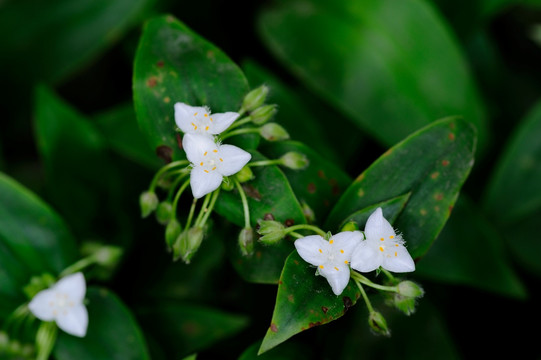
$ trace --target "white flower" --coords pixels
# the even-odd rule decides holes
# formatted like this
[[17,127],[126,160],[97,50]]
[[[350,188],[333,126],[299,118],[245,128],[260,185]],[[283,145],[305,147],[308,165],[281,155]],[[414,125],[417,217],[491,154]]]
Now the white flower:
[[307,262],[317,267],[317,273],[325,277],[329,283],[335,295],[340,295],[348,284],[350,276],[349,264],[353,250],[357,247],[363,238],[362,232],[357,231],[346,231],[333,235],[327,242],[321,235],[313,235],[298,239],[294,244],[300,256]]
[[219,134],[225,130],[238,118],[239,114],[235,112],[231,112],[211,114],[208,107],[194,107],[181,102],[174,104],[175,114],[175,122],[182,132],[186,134],[191,133],[195,133],[209,135],[209,136]]
[[45,321],[55,321],[59,328],[72,335],[80,337],[85,337],[88,324],[88,313],[83,301],[86,291],[86,285],[83,273],[79,272],[61,279],[49,289],[43,290],[38,293],[33,297],[28,306],[30,311],[39,319]]
[[224,176],[229,176],[234,174],[241,170],[248,162],[251,158],[251,154],[233,145],[224,145],[216,144],[211,137],[189,133],[183,136],[183,147],[186,152],[187,158],[193,165],[190,176],[190,182],[193,195],[195,198],[199,198],[213,191],[219,187],[222,181]]
[[396,234],[393,228],[390,224],[383,216],[381,208],[377,208],[370,216],[367,221],[365,228],[365,232],[366,240],[361,243],[353,252],[351,263],[352,268],[361,272],[369,272],[381,267],[389,271],[396,272],[411,272],[415,270],[415,265],[412,258],[408,252],[404,245],[404,241],[401,236]]

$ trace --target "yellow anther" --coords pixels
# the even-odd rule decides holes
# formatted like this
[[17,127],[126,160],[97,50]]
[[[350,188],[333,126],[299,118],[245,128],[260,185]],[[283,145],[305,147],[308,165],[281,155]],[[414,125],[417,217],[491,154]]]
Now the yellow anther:
[[222,162],[223,162],[223,159],[221,158],[218,159]]
[[331,244],[335,243],[333,242],[335,241],[331,239],[329,242]]
[[324,269],[324,266],[322,265],[318,266],[322,269]]
[[395,244],[395,247],[399,247],[399,244]]
[[211,116],[210,119],[211,123],[213,120]]
[[391,239],[392,239],[395,237],[393,236],[388,237]]
[[381,239],[380,237],[380,241],[384,241],[384,240],[383,236]]
[[384,250],[384,248],[383,247],[379,247],[379,250],[383,252]]
[[319,249],[319,252],[322,253],[322,251],[323,250]]
[[201,161],[200,166],[203,166],[204,163],[202,162]]
[[196,113],[198,112],[194,113],[194,116],[197,116],[198,113]]
[[345,251],[341,249],[340,251],[343,255],[344,252]]
[[215,150],[212,151],[215,153],[217,153],[219,151],[215,149]]
[[338,271],[340,270],[336,267],[333,268],[337,271]]
[[349,261],[345,260],[344,262],[346,265],[349,264]]
[[396,253],[395,251],[394,256],[397,257],[397,252]]
[[207,117],[208,117],[208,114],[205,113],[204,116]]
[[206,126],[205,129],[205,131],[208,131],[209,130],[209,126]]
[[204,170],[204,172],[209,173],[209,171],[208,170]]
[[214,167],[210,170],[213,171],[217,168],[215,167]]
[[208,152],[206,150],[205,153],[202,155],[206,156]]

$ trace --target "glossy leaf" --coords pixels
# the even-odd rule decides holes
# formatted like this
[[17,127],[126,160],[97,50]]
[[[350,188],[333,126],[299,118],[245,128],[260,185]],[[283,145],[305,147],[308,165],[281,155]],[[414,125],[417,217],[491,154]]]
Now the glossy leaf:
[[218,342],[234,335],[247,327],[249,320],[246,316],[228,313],[204,306],[175,302],[164,302],[152,307],[141,309],[138,313],[141,320],[149,334],[158,342],[168,359],[179,359],[194,352],[203,350]]
[[314,353],[310,347],[290,341],[281,345],[282,346],[273,349],[262,354],[258,355],[258,350],[262,344],[260,340],[249,347],[239,356],[238,360],[272,360],[295,359],[303,359],[314,358]]
[[468,123],[458,118],[447,118],[438,121],[416,132],[390,149],[361,174],[345,192],[329,216],[325,229],[335,230],[347,216],[362,208],[406,194],[412,193],[404,209],[393,224],[405,236],[410,254],[415,258],[423,255],[435,240],[448,218],[461,187],[471,170],[476,137],[473,127]]
[[179,101],[195,106],[208,105],[213,112],[237,111],[240,107],[243,97],[248,91],[247,82],[241,70],[219,49],[195,33],[182,23],[170,15],[153,18],[146,23],[136,55],[133,82],[134,100],[138,123],[151,146],[159,152],[163,158],[171,157],[174,159],[185,158],[184,152],[179,147],[174,118],[174,104]]
[[[289,226],[295,224],[301,224],[306,222],[302,209],[287,179],[277,166],[266,166],[264,167],[253,167],[254,179],[243,184],[243,188],[246,193],[250,211],[250,224],[255,228],[258,220],[264,219],[267,214],[271,214],[276,221],[282,222]],[[293,249],[293,245],[290,241],[284,240],[274,246],[266,246],[256,242],[254,249],[254,255],[250,257],[242,256],[235,240],[226,242],[230,248],[230,258],[237,271],[246,281],[261,283],[277,283],[285,260]],[[244,226],[244,218],[241,200],[236,190],[230,192],[222,191],[216,205],[216,212],[238,226]],[[252,161],[260,161],[266,158],[252,150]]]
[[270,325],[259,350],[259,355],[276,346],[298,333],[316,326],[322,325],[341,317],[349,308],[355,304],[360,296],[359,290],[352,280],[339,297],[334,295],[326,279],[321,276],[315,276],[315,268],[306,262],[294,251],[287,259],[280,279],[275,307]]
[[114,293],[102,288],[90,287],[87,292],[89,321],[87,333],[84,338],[75,337],[60,331],[53,353],[56,359],[60,360],[77,359],[83,360],[98,359],[110,359],[137,360],[150,359],[142,333],[131,312]]
[[478,127],[483,145],[486,138],[484,110],[476,86],[459,48],[444,21],[426,2],[413,0],[397,1],[392,0],[346,1],[319,0],[311,2],[298,0],[283,2],[262,13],[259,19],[259,27],[262,38],[270,50],[301,80],[328,101],[336,106],[356,124],[367,131],[384,145],[390,145],[438,118],[451,115],[461,115]]
[[526,294],[525,288],[517,275],[514,271],[500,233],[482,215],[480,210],[467,198],[461,197],[453,211],[448,223],[439,236],[438,240],[430,250],[417,265],[415,274],[437,281],[471,286],[509,296],[524,298]]
[[316,220],[322,221],[326,216],[343,191],[348,187],[351,182],[350,177],[341,169],[333,163],[326,160],[320,155],[310,148],[302,143],[290,141],[270,143],[261,150],[271,159],[276,159],[289,152],[296,152],[304,155],[308,158],[309,164],[305,169],[293,170],[283,166],[280,167],[287,178],[298,200],[302,203],[306,203],[314,213]]

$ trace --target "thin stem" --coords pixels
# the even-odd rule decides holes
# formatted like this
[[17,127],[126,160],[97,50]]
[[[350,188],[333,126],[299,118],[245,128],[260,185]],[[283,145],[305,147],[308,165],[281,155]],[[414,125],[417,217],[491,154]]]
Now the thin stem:
[[305,237],[305,236],[296,232],[290,232],[289,235],[297,238],[297,239]]
[[259,128],[255,128],[251,127],[252,128],[244,128],[232,131],[225,134],[221,136],[221,140],[225,140],[227,138],[238,135],[250,133],[258,133],[260,132]]
[[181,195],[186,188],[190,183],[190,179],[186,180],[177,192],[174,199],[172,206],[172,217],[173,219],[176,218],[176,211],[178,202]]
[[198,199],[194,198],[194,199],[191,206],[186,224],[185,229],[189,229],[191,225],[192,220],[194,213],[196,205]]
[[250,216],[248,203],[245,192],[244,191],[240,183],[237,179],[234,179],[235,184],[239,192],[243,206],[244,216],[245,226],[243,227],[248,228],[252,227],[251,226],[250,221]]
[[95,254],[93,254],[79,260],[73,264],[64,269],[60,274],[60,278],[70,274],[73,274],[80,271],[89,266],[97,262],[97,258],[96,258]]
[[395,282],[396,281],[394,276],[388,271],[385,269],[381,267],[380,268],[380,269],[387,277],[391,282]]
[[306,224],[298,224],[300,225],[296,225],[286,228],[285,230],[286,234],[294,231],[303,229],[312,231],[323,237],[325,237],[327,234],[322,230],[318,227],[312,225]]
[[283,160],[281,159],[275,159],[273,160],[265,160],[252,162],[247,164],[247,166],[251,167],[258,166],[264,166],[277,165],[281,165],[283,164]]
[[206,195],[202,206],[198,215],[195,222],[195,226],[198,226],[200,223],[204,215],[208,210],[207,209],[212,193],[210,193]]
[[222,187],[218,187],[218,189],[213,192],[213,196],[211,200],[210,204],[199,226],[203,227],[206,222],[211,214],[215,204],[220,192],[221,188]]
[[174,191],[178,185],[189,173],[181,173],[181,174],[174,182],[168,192],[167,200],[170,201],[171,201]]
[[368,309],[371,314],[374,310],[370,301],[361,283],[354,278],[355,282],[357,285],[365,302]]
[[175,161],[168,164],[159,169],[153,178],[149,187],[149,191],[153,192],[155,188],[159,179],[163,174],[171,169],[175,168],[175,167],[187,165],[190,162],[187,160],[178,160],[180,161]]
[[374,283],[367,278],[360,274],[354,271],[351,273],[351,277],[357,281],[373,288],[384,291],[397,292],[398,288],[395,286],[385,286]]
[[251,116],[248,116],[246,117],[236,121],[227,129],[225,133],[226,133],[234,129],[247,123],[250,123],[252,120]]

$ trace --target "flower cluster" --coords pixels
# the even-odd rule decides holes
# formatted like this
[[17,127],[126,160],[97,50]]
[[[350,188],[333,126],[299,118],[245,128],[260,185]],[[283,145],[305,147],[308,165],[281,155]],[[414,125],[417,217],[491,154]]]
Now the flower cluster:
[[251,159],[251,154],[235,146],[222,144],[216,141],[215,136],[224,131],[239,117],[239,113],[231,112],[211,114],[208,107],[196,107],[181,103],[176,103],[174,107],[175,111],[175,123],[184,134],[182,145],[188,159],[192,165],[190,176],[190,184],[194,198],[200,198],[218,188],[221,184],[224,176],[230,176],[240,171]]
[[300,256],[307,262],[317,267],[317,274],[324,276],[329,283],[333,291],[337,295],[341,294],[349,282],[350,274],[350,268],[362,272],[369,272],[381,267],[386,270],[394,272],[411,272],[415,270],[415,265],[412,258],[406,249],[401,235],[396,233],[390,224],[383,216],[382,209],[378,208],[368,219],[365,228],[364,235],[359,231],[345,231],[331,236],[328,241],[319,235],[306,236],[295,241],[295,246]]

